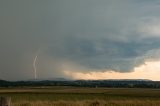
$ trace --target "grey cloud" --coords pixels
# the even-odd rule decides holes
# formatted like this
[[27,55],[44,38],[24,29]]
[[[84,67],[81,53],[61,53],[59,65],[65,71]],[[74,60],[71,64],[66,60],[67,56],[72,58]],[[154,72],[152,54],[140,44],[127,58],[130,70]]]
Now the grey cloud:
[[[0,78],[10,80],[33,79],[33,69],[32,64],[34,56],[36,55],[39,49],[37,66],[39,78],[64,77],[63,70],[63,65],[68,62],[77,64],[77,68],[83,72],[83,69],[104,71],[104,69],[113,70],[121,72],[127,72],[132,70],[136,66],[143,64],[147,58],[151,58],[155,59],[154,55],[154,51],[158,51],[160,47],[160,39],[158,36],[146,35],[138,30],[145,23],[150,22],[154,19],[160,16],[159,11],[159,1],[155,0],[154,1],[138,0],[133,1],[131,0],[82,0],[42,0],[29,0],[25,1],[21,0],[16,0],[12,1],[8,0],[0,0],[0,46],[1,50],[0,57]],[[70,67],[75,67],[74,64],[70,65]]]

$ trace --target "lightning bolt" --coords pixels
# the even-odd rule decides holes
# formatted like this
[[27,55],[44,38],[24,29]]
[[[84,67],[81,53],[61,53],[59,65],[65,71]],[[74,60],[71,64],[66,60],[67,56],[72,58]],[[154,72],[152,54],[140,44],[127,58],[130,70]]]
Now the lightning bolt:
[[34,78],[37,79],[37,69],[36,64],[38,55],[36,55],[33,62],[34,74]]

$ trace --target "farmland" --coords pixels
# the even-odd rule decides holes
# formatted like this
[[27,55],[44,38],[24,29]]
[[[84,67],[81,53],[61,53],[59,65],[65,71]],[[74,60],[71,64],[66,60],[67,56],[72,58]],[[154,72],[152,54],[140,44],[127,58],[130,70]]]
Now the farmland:
[[60,86],[57,86],[53,87],[24,87],[0,88],[0,96],[11,97],[12,101],[12,106],[160,106],[160,89],[156,89],[138,88],[99,88],[79,87]]

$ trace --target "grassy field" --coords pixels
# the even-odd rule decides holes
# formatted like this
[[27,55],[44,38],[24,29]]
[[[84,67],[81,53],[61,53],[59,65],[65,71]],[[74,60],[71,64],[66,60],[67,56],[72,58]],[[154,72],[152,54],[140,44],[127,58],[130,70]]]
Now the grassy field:
[[2,96],[11,97],[12,101],[12,106],[160,106],[160,89],[152,89],[124,88],[87,88],[67,87],[45,87],[29,88],[25,87],[23,88],[0,88],[0,96]]

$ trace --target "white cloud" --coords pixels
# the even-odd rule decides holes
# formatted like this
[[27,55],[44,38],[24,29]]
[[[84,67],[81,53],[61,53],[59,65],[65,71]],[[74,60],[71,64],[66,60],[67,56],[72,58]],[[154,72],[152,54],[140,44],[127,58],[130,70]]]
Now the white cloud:
[[140,24],[139,29],[140,33],[142,33],[142,36],[145,37],[160,37],[160,20],[156,18],[150,18],[152,19],[148,19],[141,23],[141,26]]

